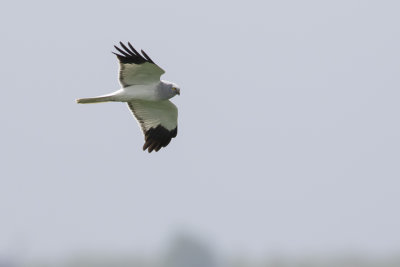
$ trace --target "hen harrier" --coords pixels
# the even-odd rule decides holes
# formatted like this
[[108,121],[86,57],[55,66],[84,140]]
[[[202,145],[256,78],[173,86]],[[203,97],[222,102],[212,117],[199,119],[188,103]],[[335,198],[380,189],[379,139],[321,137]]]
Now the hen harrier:
[[169,99],[176,95],[180,95],[180,89],[176,84],[166,81],[160,80],[160,76],[166,72],[152,61],[153,60],[141,49],[141,54],[128,42],[129,48],[120,41],[121,48],[114,46],[119,53],[113,53],[117,56],[120,65],[119,76],[119,80],[122,88],[110,94],[100,96],[91,98],[83,98],[75,100],[81,104],[107,102],[127,102],[129,108],[140,125],[145,138],[143,150],[147,149],[149,153],[153,151],[159,151],[162,147],[166,147],[170,143],[171,139],[177,136],[177,120],[178,112],[177,108]]

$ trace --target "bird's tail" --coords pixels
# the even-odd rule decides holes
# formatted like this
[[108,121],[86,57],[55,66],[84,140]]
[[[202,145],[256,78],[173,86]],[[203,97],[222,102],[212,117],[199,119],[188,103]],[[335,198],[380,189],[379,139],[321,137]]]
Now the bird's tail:
[[97,103],[113,101],[114,99],[112,95],[106,95],[108,96],[103,96],[88,98],[84,98],[78,99],[75,101],[79,104],[82,104]]

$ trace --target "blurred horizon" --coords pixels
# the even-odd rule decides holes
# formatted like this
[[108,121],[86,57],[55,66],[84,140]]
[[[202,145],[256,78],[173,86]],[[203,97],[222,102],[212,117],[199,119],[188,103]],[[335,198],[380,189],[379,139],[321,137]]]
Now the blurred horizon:
[[13,257],[0,257],[0,266],[5,267],[30,267],[39,266],[44,267],[48,266],[55,267],[59,266],[68,267],[112,266],[117,267],[204,267],[257,267],[255,266],[276,267],[306,266],[308,267],[353,267],[357,266],[370,267],[392,267],[400,265],[400,253],[378,257],[369,255],[353,253],[337,254],[289,256],[277,253],[274,255],[271,254],[265,257],[252,257],[245,254],[239,253],[235,255],[225,256],[218,253],[218,249],[208,242],[197,236],[186,232],[181,232],[174,235],[160,251],[146,254],[131,253],[126,253],[88,252],[82,251],[77,254],[61,258],[49,259],[29,259],[20,254]]

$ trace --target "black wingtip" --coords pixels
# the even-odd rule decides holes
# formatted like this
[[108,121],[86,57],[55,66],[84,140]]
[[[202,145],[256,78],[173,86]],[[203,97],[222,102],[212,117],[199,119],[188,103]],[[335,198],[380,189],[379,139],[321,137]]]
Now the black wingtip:
[[177,128],[176,128],[172,130],[168,130],[160,125],[159,124],[156,128],[152,128],[145,132],[145,142],[143,146],[143,151],[148,150],[149,154],[153,151],[157,152],[163,147],[165,147],[170,143],[171,139],[177,136]]
[[143,56],[134,48],[130,42],[128,42],[128,47],[122,42],[120,40],[119,44],[120,44],[121,48],[115,45],[114,46],[118,53],[114,53],[118,58],[121,63],[134,64],[142,64],[146,62],[152,63],[155,64],[148,56],[149,55]]
[[154,64],[154,63],[150,57],[146,54],[144,50],[141,50],[141,52],[143,55],[148,61],[149,62]]
[[135,56],[134,52],[132,51],[128,48],[121,42],[120,43],[121,47],[131,56]]
[[140,55],[136,49],[134,48],[130,42],[128,42],[128,45],[130,48],[135,54],[140,56]]

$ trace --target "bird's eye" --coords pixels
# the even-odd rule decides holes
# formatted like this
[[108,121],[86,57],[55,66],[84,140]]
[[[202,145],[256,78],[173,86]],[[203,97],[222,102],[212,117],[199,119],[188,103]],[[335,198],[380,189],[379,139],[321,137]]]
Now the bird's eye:
[[176,91],[176,87],[172,87],[172,90]]

